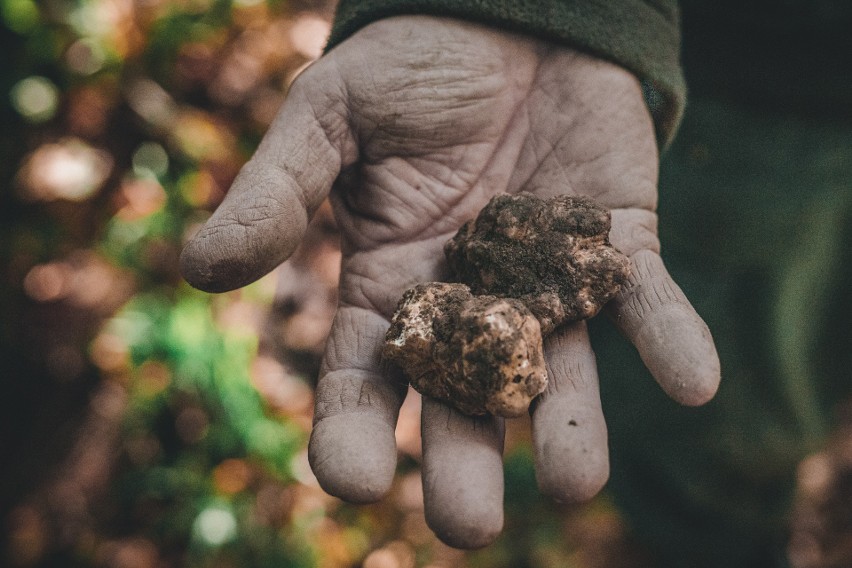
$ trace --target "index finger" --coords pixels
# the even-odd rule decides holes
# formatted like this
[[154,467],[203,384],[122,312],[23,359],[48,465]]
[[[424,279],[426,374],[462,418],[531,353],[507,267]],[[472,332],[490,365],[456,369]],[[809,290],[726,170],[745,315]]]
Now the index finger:
[[188,282],[199,289],[211,292],[221,292],[247,285],[275,268],[292,254],[301,240],[311,216],[327,195],[334,180],[345,165],[355,160],[356,148],[340,106],[345,106],[345,101],[337,95],[339,78],[322,60],[303,73],[291,88],[288,97],[252,159],[243,167],[222,203],[193,239],[186,246],[181,256],[181,270]]

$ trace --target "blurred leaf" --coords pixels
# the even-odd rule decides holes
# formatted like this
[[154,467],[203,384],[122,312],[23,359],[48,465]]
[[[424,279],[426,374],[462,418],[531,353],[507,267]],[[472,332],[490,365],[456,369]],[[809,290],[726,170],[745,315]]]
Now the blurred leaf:
[[40,17],[38,8],[32,0],[3,0],[0,6],[0,14],[6,27],[20,34],[26,34],[32,30],[38,24]]

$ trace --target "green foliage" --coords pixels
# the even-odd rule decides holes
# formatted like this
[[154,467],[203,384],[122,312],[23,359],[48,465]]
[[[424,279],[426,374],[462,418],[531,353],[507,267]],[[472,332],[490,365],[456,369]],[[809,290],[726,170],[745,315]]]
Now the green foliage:
[[[23,156],[2,200],[30,214],[13,217],[2,251],[11,255],[8,262],[33,281],[40,267],[76,270],[70,259],[81,250],[107,268],[104,294],[92,312],[105,319],[89,349],[92,363],[101,368],[102,378],[127,392],[117,449],[121,453],[109,487],[110,498],[88,542],[66,552],[75,564],[96,564],[97,550],[131,537],[155,544],[159,559],[172,565],[205,567],[231,565],[308,567],[316,565],[321,543],[307,535],[323,517],[324,508],[308,507],[303,515],[285,498],[297,485],[293,463],[303,458],[307,433],[289,417],[271,410],[253,385],[250,370],[258,352],[258,326],[242,311],[259,312],[270,302],[268,284],[216,298],[181,285],[175,263],[185,235],[213,209],[266,125],[250,119],[247,108],[204,95],[228,55],[240,49],[237,41],[250,27],[255,31],[292,17],[284,3],[237,6],[226,0],[138,4],[91,0],[34,3],[27,0],[4,0],[0,6],[1,23],[12,36],[4,77],[14,77],[0,105],[24,133],[6,162]],[[207,73],[188,81],[187,45],[207,57]],[[278,74],[259,79],[258,86],[283,91]],[[295,54],[280,68],[282,73],[306,61]],[[38,298],[40,288],[24,279],[23,293]],[[281,512],[263,501],[271,495],[285,504]],[[234,321],[222,322],[230,311],[239,313]],[[16,334],[4,324],[4,335]],[[64,325],[59,314],[55,329]]]

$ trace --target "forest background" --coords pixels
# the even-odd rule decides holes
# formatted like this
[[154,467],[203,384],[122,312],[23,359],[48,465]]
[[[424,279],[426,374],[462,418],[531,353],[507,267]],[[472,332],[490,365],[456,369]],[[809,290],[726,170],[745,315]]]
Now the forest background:
[[[331,208],[324,204],[312,223],[304,244],[283,268],[243,290],[212,296],[193,290],[179,277],[177,258],[182,245],[214,209],[275,115],[294,76],[322,52],[335,4],[331,0],[0,0],[0,413],[0,519],[3,565],[136,568],[199,567],[510,567],[617,568],[648,566],[649,559],[605,494],[583,506],[559,506],[541,497],[535,486],[527,424],[516,420],[510,425],[506,454],[506,530],[495,546],[468,554],[443,546],[424,525],[419,470],[419,400],[411,395],[402,409],[398,428],[399,472],[390,496],[375,505],[352,507],[324,494],[309,470],[306,451],[319,359],[335,308],[340,254]],[[820,456],[802,466],[803,498],[820,494]]]

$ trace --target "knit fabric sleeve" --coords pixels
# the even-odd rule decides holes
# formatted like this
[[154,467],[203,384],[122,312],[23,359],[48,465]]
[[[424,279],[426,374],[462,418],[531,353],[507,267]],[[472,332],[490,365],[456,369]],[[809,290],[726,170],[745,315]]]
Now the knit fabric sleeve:
[[382,18],[398,15],[425,14],[454,17],[518,32],[576,48],[616,63],[631,71],[641,80],[647,104],[655,123],[658,141],[663,148],[669,143],[675,132],[684,108],[686,89],[679,62],[680,41],[679,14],[676,0],[340,0],[327,49],[331,49],[366,25]]

